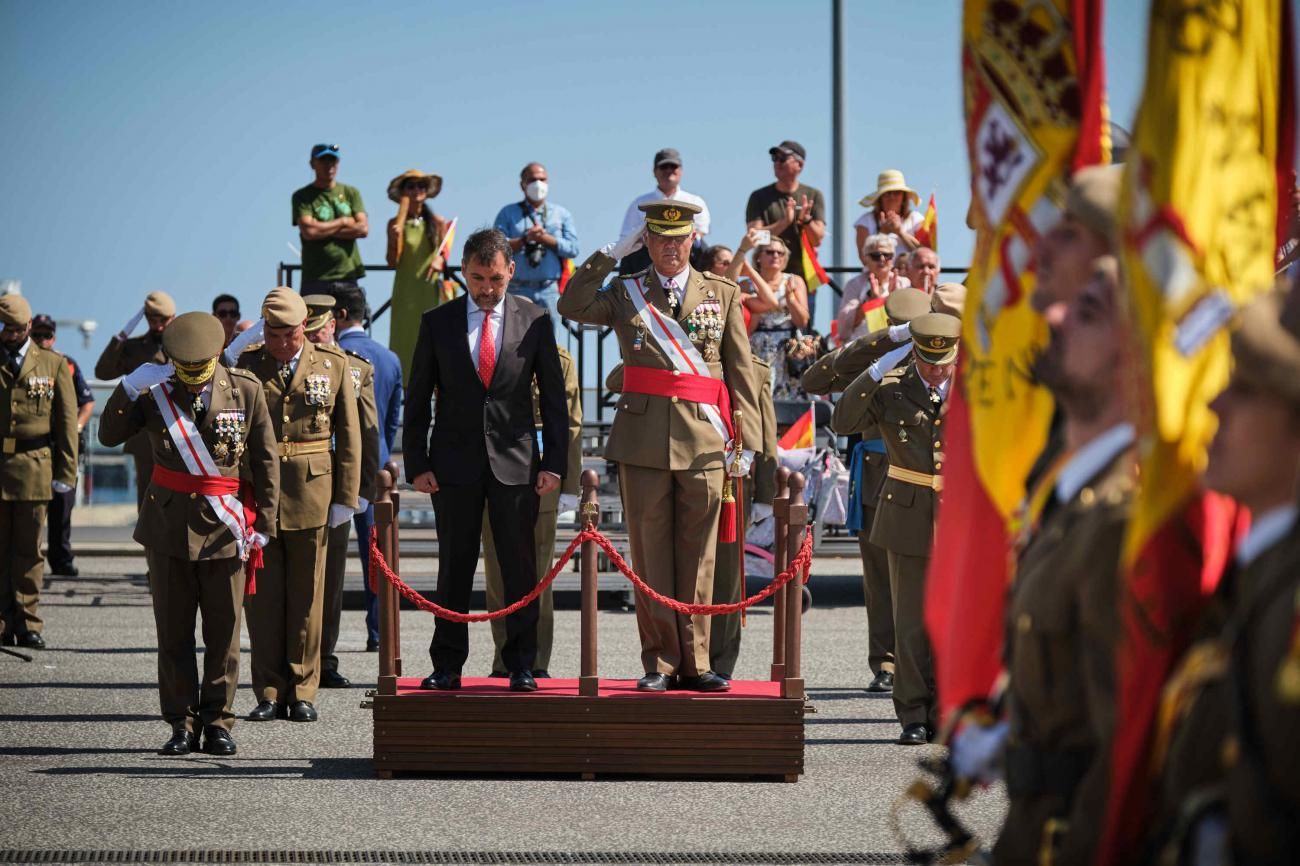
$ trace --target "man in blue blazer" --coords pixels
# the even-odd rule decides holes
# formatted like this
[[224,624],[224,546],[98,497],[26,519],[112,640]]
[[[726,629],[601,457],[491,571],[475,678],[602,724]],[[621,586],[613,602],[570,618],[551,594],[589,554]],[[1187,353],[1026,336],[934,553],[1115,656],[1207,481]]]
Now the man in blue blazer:
[[[369,361],[373,365],[374,386],[380,429],[380,468],[387,465],[397,436],[403,400],[401,361],[396,354],[367,335],[363,326],[366,313],[366,298],[359,289],[340,289],[335,291],[336,342],[342,348],[353,352]],[[378,597],[370,590],[369,573],[369,542],[373,518],[373,504],[353,517],[360,554],[366,603],[367,651],[378,651]]]

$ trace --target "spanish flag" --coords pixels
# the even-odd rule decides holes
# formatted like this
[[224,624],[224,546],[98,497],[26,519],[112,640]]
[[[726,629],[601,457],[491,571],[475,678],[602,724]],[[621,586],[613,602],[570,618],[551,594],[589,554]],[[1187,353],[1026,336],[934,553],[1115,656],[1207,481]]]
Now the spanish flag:
[[780,439],[777,446],[782,450],[790,450],[812,448],[814,444],[814,408],[810,405],[807,411],[797,419]]
[[573,258],[567,258],[562,261],[562,270],[558,282],[557,288],[560,295],[565,292],[568,283],[575,271],[575,264]]
[[811,241],[805,228],[800,234],[801,273],[810,294],[814,292],[821,286],[830,282],[830,278],[820,263],[814,246]]
[[[968,278],[960,361],[945,423],[944,497],[927,581],[926,624],[933,647],[940,709],[945,714],[972,699],[987,697],[1001,668],[1004,599],[1012,565],[1011,541],[1016,537],[1029,472],[1045,446],[1053,407],[1051,395],[1030,378],[1028,364],[1045,346],[1048,328],[1029,302],[1034,287],[1033,254],[1040,235],[1058,219],[1068,179],[1076,166],[1108,161],[1102,67],[1101,0],[1049,0],[1045,2],[965,0],[963,24],[963,70],[972,189],[971,220],[976,229],[976,249]],[[1044,45],[1051,44],[1053,62],[1043,63]]]
[[1230,369],[1229,325],[1238,309],[1272,286],[1279,169],[1292,155],[1278,143],[1292,140],[1294,106],[1282,101],[1291,78],[1289,0],[1253,0],[1235,7],[1231,27],[1188,13],[1182,0],[1152,0],[1147,78],[1126,170],[1120,208],[1121,245],[1140,360],[1139,487],[1123,555],[1122,636],[1116,656],[1116,737],[1111,749],[1111,789],[1098,863],[1117,863],[1131,858],[1145,825],[1153,793],[1150,755],[1161,685],[1189,639],[1196,613],[1226,564],[1243,521],[1232,501],[1201,491],[1197,482],[1216,423],[1208,404],[1227,383]]
[[918,229],[915,236],[919,243],[937,252],[938,248],[937,237],[937,213],[934,193],[931,193],[928,205],[924,215],[922,224]]

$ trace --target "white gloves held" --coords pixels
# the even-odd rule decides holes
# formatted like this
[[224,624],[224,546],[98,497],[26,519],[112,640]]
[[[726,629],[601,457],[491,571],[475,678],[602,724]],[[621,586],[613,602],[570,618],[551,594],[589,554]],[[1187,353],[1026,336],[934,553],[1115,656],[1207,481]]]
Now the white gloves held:
[[224,356],[227,366],[235,365],[241,353],[251,344],[263,340],[265,323],[264,319],[259,318],[250,328],[237,335],[226,349]]
[[912,351],[912,344],[910,338],[906,343],[890,351],[869,366],[867,372],[875,382],[879,383],[885,374],[896,367]]
[[1002,759],[1009,730],[1008,722],[1002,721],[991,726],[968,724],[956,736],[951,747],[950,760],[955,776],[986,785],[1003,777]]
[[576,510],[579,504],[579,497],[575,494],[561,493],[558,498],[557,511],[562,512]]
[[892,341],[898,343],[902,343],[911,340],[910,323],[903,323],[889,326],[888,331],[889,336]]
[[752,465],[755,452],[750,449],[743,449],[738,460],[732,445],[732,441],[728,441],[725,453],[725,462],[727,474],[733,477],[742,477],[748,474]]
[[644,229],[626,235],[613,245],[607,245],[607,255],[615,259],[620,260],[644,245]]
[[56,492],[61,494],[70,492],[74,489],[72,486],[57,480],[52,480],[52,489]]
[[357,511],[349,506],[337,503],[331,503],[329,511],[328,524],[331,529],[337,528],[347,522]]
[[127,322],[119,333],[119,336],[124,339],[129,337],[143,319],[145,314],[145,310],[143,305]]
[[123,390],[132,401],[136,400],[141,393],[156,385],[162,384],[172,377],[175,368],[171,362],[160,364],[149,362],[141,365],[122,379]]
[[245,536],[243,549],[241,553],[241,560],[246,561],[255,550],[263,548],[269,543],[269,538],[261,533],[255,531],[251,531]]

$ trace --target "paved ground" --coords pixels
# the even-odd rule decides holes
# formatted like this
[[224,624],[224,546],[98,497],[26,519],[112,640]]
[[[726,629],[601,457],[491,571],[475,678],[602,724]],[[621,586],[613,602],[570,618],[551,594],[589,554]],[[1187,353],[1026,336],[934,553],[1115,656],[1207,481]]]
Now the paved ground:
[[[53,581],[45,606],[50,649],[28,664],[0,655],[0,829],[0,862],[91,862],[138,852],[115,863],[151,856],[154,862],[227,862],[223,851],[261,851],[242,862],[390,862],[675,862],[687,851],[699,862],[904,862],[888,820],[891,804],[911,779],[921,750],[896,746],[891,702],[862,692],[866,618],[860,605],[829,607],[824,593],[805,619],[805,674],[816,713],[807,718],[807,773],[798,784],[506,778],[374,779],[369,765],[371,725],[362,690],[322,692],[319,724],[241,723],[234,729],[240,752],[235,758],[163,758],[154,752],[169,733],[157,717],[154,634],[147,590],[122,557],[81,558],[82,578]],[[607,611],[600,614],[601,675],[636,676],[636,629],[631,613]],[[362,687],[374,687],[378,656],[366,652],[360,612],[347,611],[341,645],[343,671]],[[771,616],[760,608],[750,618],[738,677],[762,678],[770,661]],[[424,673],[430,618],[415,612],[403,615],[403,651],[407,673]],[[574,676],[577,664],[577,611],[559,611],[554,672]],[[998,792],[985,792],[963,810],[974,830],[989,833],[1005,808]],[[483,625],[473,627],[469,673],[486,673],[490,640]],[[246,641],[237,710],[251,709]],[[916,808],[904,812],[913,833],[924,837],[928,823]],[[86,848],[110,853],[77,855]]]

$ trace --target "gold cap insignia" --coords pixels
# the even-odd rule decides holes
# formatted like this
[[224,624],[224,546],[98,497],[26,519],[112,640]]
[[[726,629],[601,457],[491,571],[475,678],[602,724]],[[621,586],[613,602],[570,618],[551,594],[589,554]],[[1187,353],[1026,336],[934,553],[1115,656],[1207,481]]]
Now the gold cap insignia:
[[680,219],[681,213],[677,208],[667,208],[662,213],[662,217],[664,220],[673,221]]
[[944,348],[945,344],[944,338],[936,336],[929,341],[929,345],[933,348],[938,349]]

